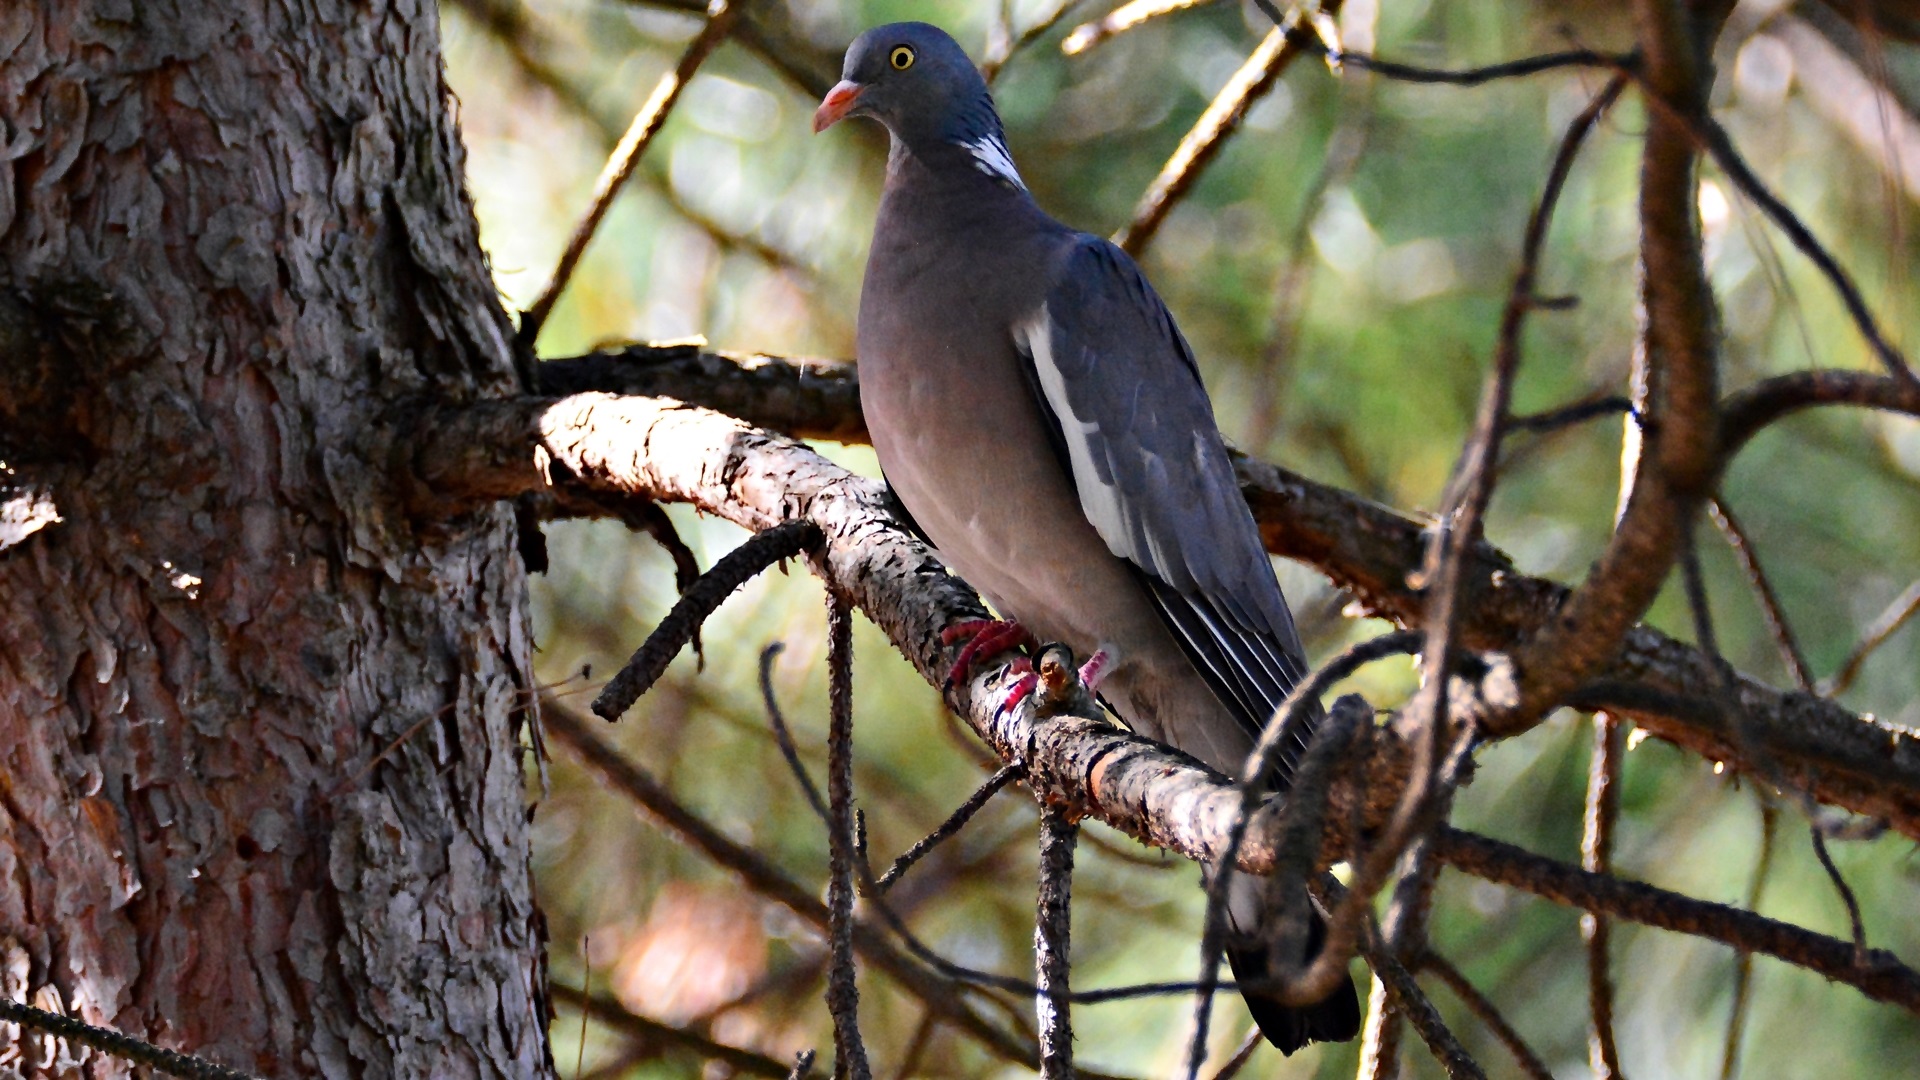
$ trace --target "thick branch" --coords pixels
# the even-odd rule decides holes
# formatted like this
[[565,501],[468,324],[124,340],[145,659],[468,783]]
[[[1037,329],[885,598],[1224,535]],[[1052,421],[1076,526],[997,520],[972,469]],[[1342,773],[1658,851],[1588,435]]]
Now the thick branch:
[[1496,840],[1444,827],[1435,837],[1437,857],[1461,871],[1571,906],[1663,929],[1712,938],[1749,951],[1767,954],[1855,987],[1868,996],[1920,1013],[1920,974],[1881,949],[1858,954],[1851,943],[1722,904],[1687,897],[1643,883],[1587,872]]
[[[863,609],[932,686],[943,683],[956,649],[942,642],[941,630],[952,623],[986,614],[970,589],[946,572],[931,552],[893,522],[881,484],[846,472],[805,447],[722,414],[661,399],[582,394],[558,400],[480,406],[439,414],[420,427],[431,435],[418,451],[415,472],[441,494],[493,499],[539,486],[587,486],[609,494],[687,503],[756,531],[788,521],[811,521],[826,538],[814,562],[832,588]],[[1038,721],[1024,708],[995,715],[1001,672],[990,671],[948,692],[949,704],[1004,761],[1025,761],[1029,786],[1047,800],[1101,820],[1146,842],[1213,862],[1225,853],[1239,799],[1234,786],[1197,762],[1101,717],[1066,715]],[[1404,781],[1406,764],[1398,742],[1383,736],[1366,771],[1378,806],[1354,807],[1351,786],[1334,786],[1329,859],[1344,845],[1344,823],[1355,817],[1375,823]],[[1270,869],[1277,804],[1269,803],[1254,818],[1238,862],[1256,874]]]
[[[827,538],[814,563],[834,591],[862,608],[933,686],[950,670],[954,648],[941,644],[942,627],[983,613],[975,596],[889,518],[879,483],[847,473],[805,447],[718,413],[670,401],[586,394],[556,401],[523,401],[475,406],[430,417],[413,466],[443,497],[500,498],[544,484],[588,484],[611,494],[686,502],[757,531],[785,521],[808,520]],[[1202,765],[1101,718],[1068,715],[1036,721],[1028,708],[995,715],[999,670],[952,689],[947,701],[1004,761],[1025,761],[1029,785],[1042,798],[1076,815],[1094,816],[1139,838],[1198,860],[1217,861],[1224,853],[1240,801],[1237,786]],[[1707,902],[1580,871],[1494,842],[1445,829],[1435,838],[1437,857],[1476,874],[1593,911],[1720,940],[1808,967],[1876,997],[1920,1012],[1920,975],[1881,952],[1860,961],[1849,943]],[[1327,858],[1344,854],[1343,824],[1357,817],[1369,828],[1383,822],[1406,775],[1408,752],[1387,729],[1377,733],[1365,774],[1383,804],[1354,806],[1354,789],[1336,783],[1326,818],[1333,826]],[[1279,804],[1269,801],[1256,817],[1235,863],[1253,874],[1272,870]],[[1705,701],[1695,709],[1677,699],[1659,705],[1723,739],[1724,711]],[[817,899],[795,897],[789,905],[825,920]],[[1793,757],[1794,746],[1782,743],[1781,757]]]
[[[1408,582],[1422,565],[1426,533],[1420,520],[1261,461],[1238,459],[1241,482],[1270,551],[1317,567],[1373,614],[1407,628],[1423,625],[1424,594]],[[1887,821],[1901,833],[1920,840],[1920,736],[1810,695],[1783,691],[1740,676],[1734,696],[1746,716],[1750,750],[1768,757],[1783,778],[1827,803]],[[721,400],[748,420],[774,425],[790,420],[801,433],[864,440],[852,366],[751,358],[743,390],[732,358],[681,350],[681,358],[623,365],[606,355],[543,364],[541,369],[577,386],[616,376],[687,401]],[[417,428],[437,435],[420,456],[421,476],[429,488],[460,500],[505,498],[550,484],[533,459],[569,461],[543,444],[543,426],[556,430],[563,445],[579,441],[565,429],[590,417],[598,400],[614,426],[596,439],[612,445],[633,422],[605,396],[583,395],[572,403],[524,402],[436,419]],[[1725,724],[1697,695],[1716,676],[1706,657],[1690,646],[1643,625],[1630,630],[1602,680],[1605,701],[1595,699],[1652,734],[1739,771],[1751,766]],[[1509,651],[1552,616],[1568,592],[1558,583],[1517,573],[1505,553],[1482,542],[1469,552],[1464,583],[1460,644],[1475,651]],[[728,455],[732,439],[760,449],[793,444],[726,417],[693,436],[708,441],[683,453]],[[1799,399],[1785,376],[1730,397],[1729,416],[1782,415]],[[942,593],[929,601],[957,617],[980,617],[976,601],[940,575]],[[604,475],[579,481],[617,494],[646,495],[647,486]],[[758,531],[780,521],[777,515],[704,507]],[[1809,379],[1819,401],[1855,401],[1834,389],[1857,385],[1846,379]],[[845,512],[883,515],[877,484],[864,489]],[[934,626],[908,654],[920,668],[941,649]],[[915,567],[932,556],[914,545],[876,555]],[[793,447],[810,465],[846,475],[803,448]],[[1892,379],[1862,374],[1863,383],[1890,394]],[[650,401],[632,407],[647,416],[672,406]],[[808,473],[813,490],[831,486],[825,474]],[[701,503],[684,492],[663,497]],[[778,492],[760,496],[777,509]],[[568,486],[566,468],[551,481]],[[795,506],[813,498],[795,492]]]

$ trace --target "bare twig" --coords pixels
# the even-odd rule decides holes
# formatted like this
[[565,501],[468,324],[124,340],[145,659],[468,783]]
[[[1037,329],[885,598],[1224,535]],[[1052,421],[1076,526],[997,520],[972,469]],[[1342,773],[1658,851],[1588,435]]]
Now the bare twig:
[[[634,803],[675,838],[740,878],[753,892],[787,909],[824,934],[828,930],[829,912],[815,894],[791,879],[755,851],[726,837],[720,830],[683,806],[660,782],[606,744],[585,725],[583,715],[564,701],[543,695],[542,712],[549,733],[605,781],[610,789]],[[873,928],[857,922],[853,929],[853,945],[859,954],[952,1024],[1002,1058],[1030,1066],[1037,1061],[1036,1049],[990,1024],[953,993],[952,986],[898,952]]]
[[[1702,649],[1715,663],[1714,703],[1732,715],[1730,727],[1740,741],[1750,746],[1751,740],[1744,717],[1734,712],[1731,669],[1721,657],[1694,538],[1690,528],[1684,537],[1681,555],[1684,586],[1694,621],[1696,637]],[[1830,856],[1825,838],[1815,821],[1810,820],[1809,835],[1818,861],[1841,899],[1848,914],[1855,948],[1863,957],[1867,949],[1864,924],[1856,895]],[[1810,796],[1780,781],[1778,768],[1763,757],[1759,759],[1760,775],[1789,793],[1813,819],[1815,808]]]
[[1031,24],[1017,35],[1012,35],[1010,26],[1005,27],[1005,36],[996,43],[990,43],[987,53],[980,66],[983,77],[990,85],[994,82],[1007,63],[1015,56],[1053,28],[1084,0],[1057,0],[1051,12]]
[[1443,826],[1435,836],[1437,857],[1463,872],[1567,905],[1658,928],[1713,939],[1738,949],[1765,954],[1852,986],[1870,998],[1894,1004],[1920,1016],[1920,973],[1886,950],[1870,949],[1862,957],[1852,943],[1725,905],[1689,897],[1621,877],[1594,874],[1486,837]]
[[1425,620],[1426,634],[1422,647],[1422,688],[1408,714],[1423,728],[1412,740],[1416,749],[1415,782],[1404,797],[1395,824],[1400,829],[1451,794],[1436,782],[1441,759],[1440,749],[1448,728],[1448,689],[1458,638],[1458,623],[1469,553],[1481,538],[1482,521],[1490,503],[1515,380],[1520,366],[1523,327],[1534,305],[1540,260],[1558,199],[1586,137],[1624,89],[1625,79],[1615,76],[1569,126],[1552,163],[1540,199],[1529,218],[1521,258],[1502,318],[1495,358],[1485,384],[1473,431],[1458,461],[1423,563],[1423,576],[1430,592]]
[[[1431,855],[1431,843],[1423,836],[1410,845],[1400,860],[1402,868],[1381,927],[1385,945],[1409,967],[1415,967],[1420,956],[1427,951],[1427,935],[1439,866]],[[1365,1080],[1390,1080],[1398,1075],[1403,1018],[1384,993],[1384,986],[1376,981],[1383,991],[1376,1002],[1371,998],[1358,1075]]]
[[1916,580],[1898,596],[1871,622],[1859,641],[1843,661],[1834,675],[1819,686],[1821,696],[1832,696],[1844,693],[1850,688],[1866,660],[1882,645],[1905,625],[1920,609],[1920,580]]
[[830,871],[828,897],[831,958],[826,1001],[833,1019],[835,1048],[834,1076],[851,1080],[871,1080],[871,1071],[858,1026],[858,995],[853,957],[854,856],[852,771],[852,610],[846,599],[828,590],[829,691],[830,709],[828,792],[830,835]]
[[[1311,50],[1312,30],[1288,25],[1273,29],[1207,107],[1138,202],[1128,225],[1115,235],[1114,242],[1136,258],[1146,248],[1173,207],[1185,196],[1238,127],[1253,104],[1266,95],[1295,58]],[[1337,12],[1340,0],[1325,0],[1326,11]]]
[[[1485,1080],[1485,1074],[1448,1029],[1437,1011],[1408,970],[1384,943],[1369,913],[1362,920],[1360,947],[1363,956],[1383,984],[1397,1011],[1404,1015],[1452,1080]],[[1329,875],[1322,879],[1322,887],[1337,894],[1339,887]]]
[[1405,1026],[1395,1000],[1389,992],[1385,981],[1376,973],[1369,988],[1365,1026],[1363,1030],[1357,1080],[1397,1080],[1401,1070],[1401,1044]]
[[775,659],[784,648],[784,643],[775,640],[761,651],[759,667],[759,680],[763,703],[777,746],[807,801],[817,816],[829,829],[833,828],[833,815],[825,800],[799,756],[798,749],[780,708],[772,684],[772,666]]
[[[671,519],[658,503],[648,502],[635,507],[627,522],[630,527],[646,533],[667,553],[673,562],[676,590],[683,594],[689,590],[700,575],[698,563],[690,548],[680,536]],[[697,651],[700,647],[697,630],[692,643]]]
[[1638,0],[1635,6],[1642,58],[1639,74],[1651,110],[1644,146],[1640,187],[1642,332],[1633,360],[1636,415],[1644,420],[1628,425],[1621,507],[1614,533],[1585,581],[1516,655],[1522,685],[1519,707],[1487,721],[1491,733],[1509,736],[1528,729],[1617,654],[1623,638],[1656,597],[1678,553],[1682,535],[1709,489],[1717,464],[1714,419],[1719,353],[1718,316],[1697,233],[1696,154],[1687,123],[1705,112],[1704,55],[1698,37],[1715,27],[1659,0]]
[[937,827],[896,859],[872,884],[875,895],[883,895],[916,863],[941,843],[955,835],[996,794],[1021,776],[1023,769],[1018,763],[1002,766],[977,789]]
[[1039,872],[1035,938],[1036,1006],[1040,1036],[1041,1076],[1044,1080],[1072,1080],[1074,1074],[1070,1002],[1061,998],[1070,992],[1071,882],[1078,825],[1066,811],[1050,803],[1041,806]]
[[680,1046],[707,1060],[721,1062],[735,1071],[749,1075],[779,1078],[789,1075],[787,1066],[762,1054],[716,1041],[687,1026],[670,1024],[634,1013],[610,996],[590,993],[558,982],[548,985],[553,1002],[580,1010],[583,1021],[587,1018],[634,1039]]
[[1512,1054],[1521,1073],[1533,1080],[1553,1080],[1550,1071],[1494,1004],[1471,983],[1462,972],[1443,956],[1430,951],[1420,957],[1416,971],[1431,972],[1449,987],[1460,1000]]
[[796,556],[818,545],[823,537],[819,529],[809,523],[795,522],[778,525],[760,532],[723,557],[677,600],[667,616],[593,701],[592,712],[610,721],[619,719],[658,679],[700,626],[724,600],[745,583],[778,562]]
[[1212,1076],[1209,1080],[1232,1080],[1241,1072],[1257,1050],[1265,1041],[1258,1025],[1251,1025],[1234,1054]]
[[1629,399],[1615,395],[1605,395],[1541,413],[1509,417],[1505,426],[1509,432],[1548,433],[1592,419],[1632,412],[1634,407]]
[[[1751,951],[1741,949],[1736,951],[1732,998],[1724,1040],[1720,1080],[1733,1080],[1737,1076],[1740,1046],[1750,1001],[1753,965]],[[1755,799],[1759,808],[1761,831],[1759,848],[1744,905],[1747,911],[1757,911],[1771,867],[1776,847],[1778,811],[1763,795]]]
[[1807,370],[1769,378],[1729,395],[1721,406],[1720,432],[1722,468],[1759,431],[1784,417],[1810,407],[1829,405],[1849,405],[1920,416],[1920,387],[1895,378],[1861,371],[1833,370]]
[[29,1030],[42,1032],[77,1046],[85,1046],[116,1058],[144,1065],[172,1076],[193,1080],[251,1080],[251,1075],[205,1059],[160,1047],[123,1033],[87,1024],[73,1018],[0,997],[0,1022],[15,1024]]
[[1330,49],[1325,51],[1329,62],[1338,66],[1349,66],[1397,81],[1472,87],[1503,79],[1528,76],[1547,71],[1570,68],[1612,68],[1632,67],[1636,62],[1632,54],[1611,54],[1582,49],[1570,50],[1519,59],[1471,69],[1455,70],[1432,69],[1395,62],[1361,54]]
[[[1225,925],[1226,898],[1255,804],[1282,748],[1304,741],[1299,735],[1327,689],[1363,665],[1387,656],[1404,654],[1416,648],[1420,636],[1402,630],[1353,646],[1297,684],[1264,728],[1244,766],[1238,785],[1238,800],[1222,859],[1211,875],[1202,938],[1202,965],[1185,1075],[1196,1078],[1204,1060]],[[1307,817],[1318,813],[1325,800],[1309,788],[1328,782],[1330,769],[1318,760],[1330,758],[1358,722],[1370,723],[1370,708],[1360,698],[1342,699],[1361,720],[1348,723],[1329,713],[1295,774],[1287,814],[1290,827],[1302,841],[1319,838],[1317,818],[1308,829]],[[1307,1004],[1334,989],[1335,967],[1342,974],[1353,947],[1353,920],[1334,920],[1308,972],[1284,973],[1288,994]],[[1276,867],[1276,873],[1302,879],[1313,867],[1309,864]],[[1311,861],[1318,852],[1303,845],[1293,857]]]
[[[1613,843],[1620,806],[1620,787],[1624,750],[1620,722],[1610,713],[1602,711],[1593,715],[1593,744],[1585,806],[1582,847],[1582,868],[1594,874],[1610,874]],[[1616,1080],[1623,1075],[1614,1033],[1614,988],[1610,970],[1611,925],[1605,914],[1584,912],[1580,923],[1587,954],[1589,997],[1589,1063],[1596,1080]]]
[[1067,55],[1075,55],[1157,17],[1210,3],[1214,0],[1131,0],[1099,19],[1077,26],[1061,44],[1062,52]]
[[747,0],[712,0],[705,25],[691,42],[672,71],[662,77],[602,169],[589,210],[576,227],[549,280],[531,306],[523,313],[518,338],[530,349],[615,196],[635,170],[647,147],[666,121],[686,84],[732,28]]
[[[1416,751],[1411,781],[1373,860],[1397,859],[1399,846],[1417,842],[1427,827],[1441,819],[1451,796],[1451,776],[1443,775],[1443,746],[1450,737],[1458,738],[1455,768],[1472,738],[1472,723],[1457,736],[1451,736],[1449,696],[1469,554],[1480,539],[1482,520],[1490,502],[1515,379],[1519,370],[1523,324],[1533,305],[1540,257],[1558,199],[1582,142],[1625,87],[1625,80],[1616,76],[1568,128],[1552,165],[1539,202],[1529,218],[1522,256],[1502,322],[1495,359],[1485,385],[1474,429],[1457,464],[1423,562],[1423,578],[1429,589],[1422,654],[1422,687],[1402,717],[1400,727]],[[1395,948],[1425,948],[1409,931],[1408,940],[1394,940]],[[1368,892],[1364,874],[1355,874],[1355,892]],[[1382,1030],[1376,1044],[1390,1046],[1391,1034]]]
[[1797,687],[1804,692],[1814,692],[1813,682],[1805,657],[1749,535],[1722,498],[1717,496],[1709,502],[1709,514],[1737,558],[1761,607],[1763,616],[1780,655],[1783,665]]
[[921,1061],[937,1030],[937,1021],[931,1012],[923,1012],[910,1037],[894,1074],[895,1080],[908,1080],[921,1075]]
[[641,345],[542,362],[538,368],[541,393],[558,396],[594,391],[643,396],[660,396],[691,400],[767,428],[803,438],[865,443],[866,435],[854,365],[849,362],[708,351],[684,342],[661,345]]
[[1740,154],[1723,126],[1709,116],[1698,116],[1698,132],[1706,150],[1735,187],[1753,201],[1831,283],[1870,350],[1891,376],[1910,385],[1920,385],[1904,354],[1885,335],[1849,273],[1819,241],[1798,217],[1755,175]]

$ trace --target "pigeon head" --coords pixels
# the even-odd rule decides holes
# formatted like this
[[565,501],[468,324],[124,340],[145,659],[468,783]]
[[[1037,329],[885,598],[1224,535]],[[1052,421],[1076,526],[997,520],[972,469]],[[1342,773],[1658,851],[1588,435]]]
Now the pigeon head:
[[965,147],[982,163],[982,168],[1019,183],[1005,148],[1003,131],[984,80],[962,48],[946,32],[926,23],[905,22],[879,26],[864,33],[851,44],[845,57],[842,81],[832,88],[815,114],[813,124],[816,133],[849,116],[865,116],[881,122],[898,142],[917,150],[937,141]]

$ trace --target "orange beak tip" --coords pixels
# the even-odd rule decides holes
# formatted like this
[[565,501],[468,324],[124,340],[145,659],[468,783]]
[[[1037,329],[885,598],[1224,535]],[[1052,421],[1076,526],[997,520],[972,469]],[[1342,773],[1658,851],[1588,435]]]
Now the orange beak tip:
[[830,90],[813,116],[813,131],[818,134],[845,117],[854,106],[864,88],[861,84],[843,80]]

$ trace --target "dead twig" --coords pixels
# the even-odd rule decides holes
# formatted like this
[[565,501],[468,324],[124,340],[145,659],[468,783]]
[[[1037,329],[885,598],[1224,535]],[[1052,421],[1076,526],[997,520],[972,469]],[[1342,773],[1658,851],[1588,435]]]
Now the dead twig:
[[1806,370],[1768,378],[1727,396],[1720,408],[1720,469],[1759,431],[1787,416],[1815,406],[1850,405],[1920,417],[1920,387],[1899,379],[1862,371],[1832,370]]
[[1403,1019],[1384,981],[1376,975],[1370,984],[1366,1009],[1366,1023],[1363,1030],[1359,1069],[1355,1080],[1397,1080],[1400,1074],[1401,1056],[1400,1046],[1404,1027]]
[[[1284,749],[1308,742],[1303,734],[1323,692],[1365,664],[1388,656],[1405,654],[1416,648],[1420,635],[1402,630],[1356,645],[1310,674],[1294,688],[1264,728],[1248,758],[1238,782],[1238,800],[1223,857],[1210,877],[1202,940],[1202,966],[1187,1061],[1187,1076],[1196,1078],[1203,1062],[1224,932],[1226,898],[1238,854],[1262,788]],[[1323,789],[1318,798],[1305,787],[1327,783],[1331,770],[1318,762],[1340,748],[1354,724],[1338,723],[1330,713],[1299,766],[1285,814],[1297,838],[1308,838],[1303,819],[1316,814],[1325,802]],[[1297,994],[1302,1002],[1312,1002],[1333,989],[1335,957],[1342,973],[1352,950],[1352,921],[1344,926],[1332,921],[1318,957],[1309,965],[1317,995],[1308,988],[1307,973],[1286,973],[1289,995]],[[1299,842],[1291,853],[1295,862],[1307,861],[1307,865],[1276,866],[1274,873],[1304,880],[1316,851]],[[1342,698],[1360,718],[1354,722],[1371,724],[1370,708],[1359,697]],[[1316,816],[1310,837],[1317,842],[1319,832]],[[1308,759],[1315,760],[1317,768],[1309,772]]]
[[[1683,581],[1700,647],[1714,662],[1715,681],[1711,701],[1730,716],[1729,728],[1751,753],[1752,741],[1746,720],[1733,702],[1733,676],[1720,651],[1693,534],[1690,528],[1684,537],[1681,555]],[[1830,856],[1825,838],[1816,821],[1816,806],[1807,794],[1784,782],[1776,765],[1763,756],[1758,756],[1760,775],[1795,799],[1809,817],[1809,834],[1817,859],[1842,901],[1848,915],[1856,952],[1864,955],[1867,949],[1864,925],[1857,897]]]
[[1735,188],[1752,200],[1829,282],[1839,296],[1861,336],[1891,377],[1920,388],[1920,383],[1904,354],[1886,336],[1849,273],[1789,208],[1752,172],[1725,129],[1709,115],[1696,117],[1699,137],[1710,156]]
[[737,1072],[755,1076],[781,1078],[789,1075],[788,1067],[765,1055],[717,1041],[686,1026],[671,1024],[634,1013],[614,998],[556,982],[549,985],[549,994],[554,1003],[578,1009],[582,1016],[635,1040],[679,1046],[706,1060],[720,1062]]
[[871,889],[871,895],[883,895],[914,865],[941,843],[957,834],[992,797],[1022,775],[1023,768],[1018,762],[1001,767],[978,788],[938,826],[930,833],[915,843],[874,880]]
[[1041,1080],[1072,1080],[1074,1075],[1070,997],[1071,882],[1078,825],[1065,810],[1051,804],[1041,806],[1038,886],[1035,937],[1036,1007],[1040,1034]]
[[1131,0],[1099,19],[1077,26],[1062,43],[1061,50],[1065,55],[1076,55],[1157,17],[1208,4],[1214,0]]
[[[1359,944],[1361,953],[1385,988],[1397,1011],[1407,1019],[1451,1080],[1485,1080],[1485,1073],[1460,1044],[1408,970],[1384,943],[1370,913],[1363,913]],[[1341,888],[1329,874],[1321,878],[1321,887],[1336,896]]]
[[1639,197],[1642,331],[1632,362],[1636,423],[1627,426],[1620,510],[1612,537],[1585,580],[1514,658],[1521,674],[1519,706],[1488,719],[1489,733],[1504,736],[1527,730],[1611,660],[1664,583],[1700,501],[1709,493],[1717,464],[1715,424],[1719,350],[1718,312],[1705,269],[1696,220],[1697,156],[1687,123],[1706,111],[1698,36],[1716,29],[1656,0],[1638,0],[1635,6],[1642,62],[1635,70],[1649,104],[1650,122],[1644,143]]
[[227,1067],[206,1059],[163,1048],[126,1034],[88,1024],[73,1018],[0,997],[0,1021],[50,1035],[74,1046],[84,1046],[121,1060],[136,1063],[185,1080],[252,1080],[251,1074]]
[[808,803],[822,823],[831,829],[833,825],[833,815],[825,800],[799,756],[798,750],[778,703],[772,684],[772,667],[774,659],[784,650],[784,643],[775,640],[761,651],[759,666],[759,680],[763,703],[776,744]]
[[[1739,1052],[1751,995],[1753,956],[1749,950],[1741,949],[1736,951],[1732,998],[1724,1040],[1720,1080],[1734,1080],[1738,1072]],[[1763,795],[1755,798],[1760,812],[1761,834],[1759,848],[1744,905],[1747,911],[1757,911],[1771,867],[1777,843],[1777,810]]]
[[1616,395],[1605,395],[1544,412],[1519,416],[1509,416],[1506,422],[1506,431],[1546,434],[1593,419],[1614,415],[1632,413],[1633,405],[1629,399]]
[[631,176],[650,143],[666,121],[686,84],[731,30],[747,0],[712,0],[704,26],[684,51],[674,69],[663,76],[642,108],[638,111],[601,172],[588,211],[576,227],[549,280],[531,306],[522,315],[518,337],[521,344],[530,349],[615,196]]
[[1630,68],[1638,64],[1633,54],[1612,54],[1583,49],[1568,50],[1468,69],[1454,70],[1433,69],[1391,61],[1372,56],[1327,48],[1325,52],[1328,63],[1338,66],[1349,66],[1396,81],[1471,87],[1495,81],[1569,68]]
[[680,596],[675,605],[623,668],[607,684],[591,705],[592,712],[609,721],[618,720],[663,674],[675,656],[690,641],[702,623],[739,587],[775,564],[818,546],[823,539],[820,529],[808,522],[789,522],[761,531],[726,555]]
[[1430,972],[1446,984],[1467,1009],[1483,1022],[1494,1036],[1512,1055],[1521,1073],[1533,1080],[1552,1080],[1552,1073],[1493,1003],[1472,984],[1461,971],[1442,955],[1429,951],[1422,956],[1414,970],[1418,972]]
[[852,771],[852,610],[846,599],[828,590],[829,693],[830,709],[828,792],[830,839],[830,864],[828,894],[830,955],[826,1001],[833,1020],[835,1048],[834,1075],[852,1080],[871,1080],[871,1070],[858,1025],[858,995],[853,956],[854,853]]
[[[1267,94],[1294,59],[1312,49],[1313,31],[1289,23],[1268,33],[1250,57],[1219,92],[1174,151],[1138,203],[1128,224],[1114,236],[1114,243],[1137,258],[1148,245],[1174,206],[1186,195],[1240,124],[1252,105]],[[1329,15],[1338,12],[1340,0],[1326,0],[1325,9]]]
[[[788,877],[756,851],[733,840],[679,802],[657,779],[625,758],[586,727],[583,715],[565,702],[543,694],[542,713],[550,735],[571,750],[577,759],[600,777],[613,792],[629,800],[676,839],[739,878],[754,893],[790,911],[824,935],[828,931],[829,911],[815,893]],[[969,1037],[975,1039],[997,1056],[1029,1067],[1038,1060],[1034,1047],[989,1024],[954,994],[952,985],[893,949],[876,929],[856,921],[852,931],[853,947],[867,960]]]
[[1848,654],[1832,677],[1819,685],[1818,692],[1823,696],[1831,697],[1846,692],[1851,686],[1866,660],[1920,611],[1920,580],[1915,580],[1871,622],[1859,641]]
[[[1602,711],[1593,715],[1593,738],[1583,826],[1582,865],[1587,872],[1605,875],[1611,873],[1612,848],[1619,814],[1624,750],[1620,721],[1610,713]],[[1580,924],[1587,955],[1589,1002],[1589,1063],[1596,1080],[1616,1080],[1623,1075],[1614,1033],[1614,988],[1610,970],[1611,923],[1603,913],[1584,912]]]
[[1749,535],[1722,497],[1716,496],[1708,502],[1709,515],[1735,555],[1761,608],[1764,619],[1789,676],[1801,691],[1815,693],[1812,677],[1803,652]]
[[[1084,0],[1057,0],[1053,10],[1027,27],[1016,36],[1012,34],[1010,25],[1000,23],[996,25],[996,33],[980,66],[983,78],[991,85],[1011,59],[1053,28]],[[1002,19],[1007,15],[1007,5],[1002,6]]]
[[1886,950],[1869,949],[1863,957],[1852,943],[1722,904],[1686,896],[1622,877],[1595,874],[1490,838],[1443,826],[1435,836],[1437,857],[1462,872],[1573,907],[1666,930],[1716,940],[1735,948],[1768,955],[1854,987],[1870,998],[1894,1004],[1920,1016],[1920,973]]
[[1234,1053],[1209,1080],[1232,1080],[1241,1072],[1264,1041],[1262,1034],[1257,1025],[1251,1025]]

